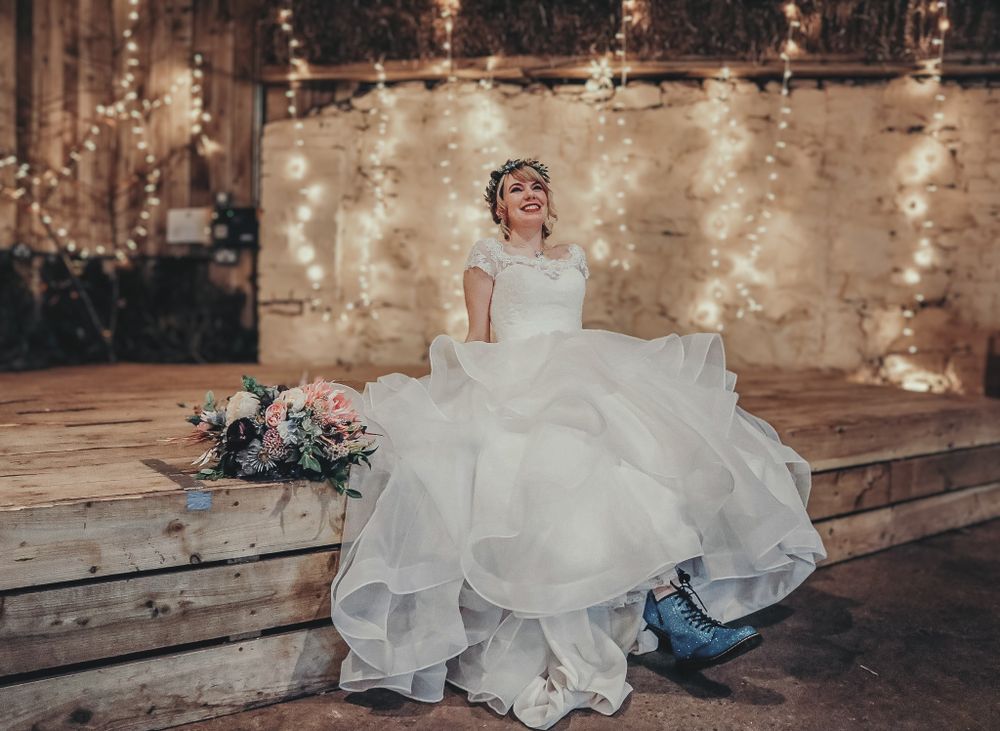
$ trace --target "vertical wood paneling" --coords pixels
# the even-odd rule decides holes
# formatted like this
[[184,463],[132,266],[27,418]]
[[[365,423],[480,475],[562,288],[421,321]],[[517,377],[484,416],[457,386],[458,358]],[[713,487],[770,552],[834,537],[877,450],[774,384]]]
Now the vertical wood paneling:
[[[228,107],[229,147],[227,176],[234,203],[240,206],[250,206],[254,204],[253,180],[256,138],[254,125],[255,103],[256,54],[258,25],[255,21],[240,28],[237,22],[232,26],[233,48]],[[231,289],[241,287],[241,282],[254,281],[256,251],[242,251],[239,263],[227,275],[227,286]],[[258,19],[265,0],[231,0],[235,19],[243,18]],[[241,319],[243,325],[249,327],[254,324],[256,309],[256,290],[252,288],[243,288],[247,295]]]
[[[33,8],[31,0],[16,0],[16,88],[15,92],[16,104],[15,122],[16,126],[16,142],[15,151],[19,159],[23,161],[29,159],[31,150],[30,133],[35,104],[32,78],[34,71],[33,34]],[[29,233],[32,224],[30,215],[24,205],[18,205],[16,213],[16,238],[21,239]]]
[[[235,202],[243,207],[253,205],[253,164],[255,153],[255,144],[253,120],[255,113],[255,76],[257,72],[255,64],[259,27],[257,21],[233,25],[234,42],[230,100],[231,153],[228,157],[230,161],[229,180]],[[264,0],[232,0],[236,18],[256,19],[260,17]]]
[[[81,248],[124,246],[135,224],[144,199],[145,152],[137,150],[131,121],[115,120],[112,125],[94,115],[96,107],[122,97],[126,90],[113,80],[124,72],[125,48],[121,33],[130,23],[128,13],[137,7],[141,16],[133,39],[138,45],[141,65],[134,71],[140,96],[162,98],[178,78],[189,73],[192,54],[198,50],[205,56],[204,100],[212,119],[204,125],[209,137],[219,146],[205,156],[191,144],[189,88],[186,84],[173,94],[173,104],[152,111],[146,139],[162,164],[161,205],[155,209],[141,253],[168,256],[176,252],[165,245],[165,219],[169,208],[212,205],[214,191],[230,190],[237,205],[253,204],[253,164],[257,144],[253,128],[257,20],[265,0],[144,0],[135,7],[127,0],[0,0],[0,154],[9,153],[58,172],[95,122],[102,127],[96,152],[83,154],[71,178],[64,181],[45,206],[57,224],[65,226]],[[48,248],[38,223],[26,207],[0,200],[0,248],[24,239],[38,248]],[[239,288],[249,293],[245,322],[253,323],[252,256],[248,251],[237,267],[212,267],[212,280],[228,289]],[[13,182],[13,170],[0,172],[6,181]]]
[[75,182],[65,184],[76,189],[77,199],[78,240],[94,246],[102,244],[109,248],[112,240],[111,223],[111,198],[113,191],[111,176],[111,152],[107,143],[114,137],[109,128],[96,115],[97,106],[108,102],[112,96],[112,77],[113,41],[111,33],[111,0],[79,0],[79,57],[77,78],[76,135],[73,144],[77,147],[92,125],[97,124],[102,130],[96,141],[99,148],[92,152],[84,152],[76,166]]
[[232,120],[229,105],[229,88],[232,83],[233,45],[233,22],[230,11],[230,3],[225,0],[199,0],[195,7],[194,50],[202,52],[205,58],[206,78],[203,87],[205,108],[213,117],[205,126],[208,136],[221,146],[220,153],[201,155],[192,166],[191,191],[193,204],[203,206],[211,205],[214,192],[227,189],[221,187],[224,181],[228,184],[228,162],[232,155],[230,125]]
[[[66,119],[64,100],[65,50],[63,40],[62,14],[59,0],[39,0],[33,4],[33,96],[34,104],[29,137],[33,152],[32,158],[37,164],[36,173],[41,174],[46,168],[58,170],[62,165]],[[55,216],[61,221],[63,217],[61,196],[57,193],[50,199]],[[34,229],[44,241],[43,228],[33,221]],[[50,193],[43,187],[37,189],[40,195],[48,197]],[[50,243],[46,242],[44,249],[48,251],[53,249]]]
[[[133,225],[128,212],[134,210],[136,204],[132,199],[132,187],[131,172],[135,170],[134,145],[128,122],[118,120],[114,129],[114,150],[111,163],[113,185],[112,198],[112,237],[118,246],[122,246],[129,236],[129,228]],[[112,0],[112,41],[114,50],[111,74],[120,76],[123,65],[123,52],[122,33],[128,26],[129,4],[127,0]],[[121,85],[114,85],[114,96],[119,97],[123,91]],[[140,59],[148,63],[148,45],[145,54],[140,54]],[[140,240],[139,252],[146,253],[146,249]]]
[[[199,0],[195,6],[193,50],[203,54],[205,61],[204,107],[212,119],[204,124],[206,132],[212,143],[204,153],[195,157],[191,169],[191,187],[192,205],[209,206],[213,204],[214,194],[221,191],[229,192],[235,205],[250,205],[252,201],[253,111],[253,54],[254,24],[246,21],[256,17],[259,7],[257,0]],[[234,266],[213,265],[210,269],[211,281],[230,292],[253,277],[253,251],[242,251],[239,262]],[[252,325],[255,306],[251,291],[246,289],[248,295],[242,318],[245,325]]]
[[154,154],[163,161],[160,198],[165,202],[154,214],[154,234],[150,240],[159,252],[165,252],[165,230],[166,212],[170,207],[183,208],[192,205],[191,187],[189,182],[192,157],[190,142],[190,85],[186,83],[190,75],[193,32],[193,10],[191,0],[164,0],[155,5],[154,16],[149,20],[152,26],[151,55],[153,62],[149,72],[150,96],[157,97],[168,93],[172,84],[182,79],[186,82],[173,94],[173,103],[154,112],[150,125]]
[[[17,58],[16,54],[17,4],[14,0],[0,0],[0,158],[16,152],[17,142],[16,128],[17,124]],[[15,203],[4,198],[0,198],[0,246],[7,246],[15,239],[17,212]],[[14,182],[14,169],[10,167],[0,170],[0,181],[6,186],[12,186]]]
[[[77,129],[79,125],[78,105],[79,101],[79,3],[61,3],[56,0],[58,6],[57,25],[59,29],[58,40],[62,47],[61,59],[62,73],[61,105],[59,111],[61,132],[60,149],[54,153],[51,168],[57,175],[65,164],[77,138]],[[84,234],[85,222],[82,191],[75,185],[60,184],[46,195],[59,214],[60,223],[77,238]],[[60,174],[59,180],[64,182]]]

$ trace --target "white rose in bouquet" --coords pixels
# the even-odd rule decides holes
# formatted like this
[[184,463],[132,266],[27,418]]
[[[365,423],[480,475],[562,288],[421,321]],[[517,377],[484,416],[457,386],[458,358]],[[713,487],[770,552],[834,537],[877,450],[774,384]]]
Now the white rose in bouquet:
[[286,404],[289,411],[300,411],[305,408],[306,400],[306,395],[302,388],[296,387],[284,391],[279,394],[276,401]]
[[255,416],[259,409],[260,403],[257,396],[247,391],[240,391],[235,394],[229,399],[226,410],[226,425],[228,426],[240,418],[251,418]]

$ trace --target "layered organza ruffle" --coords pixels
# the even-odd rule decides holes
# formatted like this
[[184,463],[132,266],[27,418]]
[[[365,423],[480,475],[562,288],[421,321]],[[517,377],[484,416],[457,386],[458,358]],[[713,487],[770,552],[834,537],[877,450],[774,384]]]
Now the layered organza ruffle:
[[632,688],[626,681],[626,655],[655,649],[656,641],[640,619],[646,589],[666,583],[682,562],[712,615],[727,622],[782,599],[811,573],[826,552],[804,509],[810,486],[810,466],[763,421],[738,406],[734,374],[726,369],[721,336],[704,333],[647,340],[600,329],[547,332],[493,343],[459,341],[441,334],[430,345],[431,374],[417,379],[395,372],[348,394],[381,441],[371,469],[353,468],[350,482],[365,498],[349,501],[342,560],[332,587],[332,621],[350,647],[339,682],[343,689],[390,688],[419,701],[440,701],[447,680],[500,713],[512,710],[526,725],[546,729],[577,706],[614,714]]

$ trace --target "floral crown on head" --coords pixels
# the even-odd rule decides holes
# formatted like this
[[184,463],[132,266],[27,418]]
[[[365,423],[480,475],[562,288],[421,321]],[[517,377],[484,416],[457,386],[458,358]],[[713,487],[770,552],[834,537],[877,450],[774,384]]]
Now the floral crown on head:
[[548,168],[536,159],[508,159],[506,163],[498,169],[491,172],[489,180],[484,197],[490,208],[491,214],[495,223],[499,224],[501,220],[496,211],[496,207],[498,191],[498,186],[504,175],[524,166],[530,166],[540,174],[546,183],[550,182]]

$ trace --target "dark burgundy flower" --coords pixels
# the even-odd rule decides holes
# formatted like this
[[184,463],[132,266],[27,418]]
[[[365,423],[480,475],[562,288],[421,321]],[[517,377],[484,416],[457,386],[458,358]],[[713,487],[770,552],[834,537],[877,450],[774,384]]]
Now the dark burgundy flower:
[[226,435],[226,445],[228,449],[237,451],[246,448],[249,444],[257,435],[255,424],[250,418],[240,418],[235,421],[227,428]]

